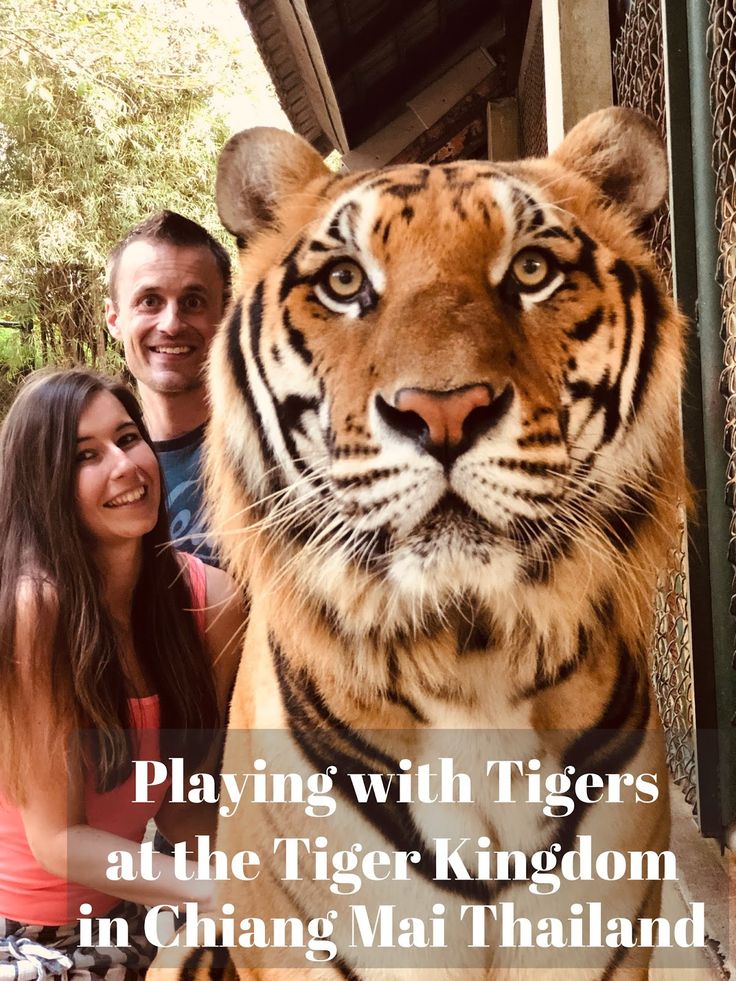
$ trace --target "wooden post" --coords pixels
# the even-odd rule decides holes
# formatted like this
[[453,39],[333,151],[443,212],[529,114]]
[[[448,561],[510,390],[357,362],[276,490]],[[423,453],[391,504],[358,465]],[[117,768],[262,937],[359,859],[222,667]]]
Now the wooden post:
[[517,100],[513,98],[500,99],[487,103],[487,125],[488,159],[494,161],[511,161],[519,158],[519,121]]
[[588,113],[612,105],[613,98],[608,0],[542,0],[548,148],[551,153],[561,142],[567,132]]

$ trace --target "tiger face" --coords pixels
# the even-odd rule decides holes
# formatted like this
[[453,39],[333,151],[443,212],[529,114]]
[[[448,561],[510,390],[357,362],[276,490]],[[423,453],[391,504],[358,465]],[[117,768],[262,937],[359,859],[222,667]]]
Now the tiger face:
[[564,564],[590,563],[592,554],[614,569],[638,522],[647,518],[677,453],[680,329],[634,227],[660,203],[667,186],[662,147],[651,124],[634,112],[609,109],[581,123],[551,159],[501,165],[479,162],[405,166],[344,177],[330,175],[307,144],[287,134],[257,130],[235,137],[222,154],[217,199],[223,221],[243,243],[241,298],[218,338],[211,366],[215,411],[223,424],[215,457],[234,462],[232,480],[253,507],[261,545],[282,557],[294,552],[303,577],[334,598],[351,575],[372,595],[382,588],[398,605],[434,604],[474,589],[495,605],[522,590],[555,580]]

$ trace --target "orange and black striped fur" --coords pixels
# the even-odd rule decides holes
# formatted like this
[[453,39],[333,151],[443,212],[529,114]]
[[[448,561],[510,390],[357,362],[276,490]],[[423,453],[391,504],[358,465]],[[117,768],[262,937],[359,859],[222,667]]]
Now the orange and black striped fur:
[[[404,166],[340,177],[327,171],[316,153],[296,136],[265,128],[238,134],[222,152],[217,206],[241,248],[241,284],[211,353],[212,410],[206,461],[212,519],[231,570],[251,589],[251,619],[230,716],[232,730],[283,730],[286,747],[274,767],[314,773],[332,764],[391,773],[399,758],[448,756],[438,732],[463,731],[453,753],[457,769],[475,774],[480,763],[467,730],[497,730],[501,757],[537,755],[545,771],[658,773],[660,798],[650,806],[578,806],[570,816],[540,822],[538,806],[500,810],[488,796],[448,834],[488,835],[496,847],[532,851],[590,833],[601,848],[663,850],[668,842],[667,785],[646,661],[656,579],[667,560],[684,494],[679,418],[682,324],[635,229],[661,202],[668,186],[663,149],[652,124],[635,112],[605,109],[581,122],[549,159]],[[472,951],[472,957],[412,951],[410,959],[366,966],[337,928],[339,957],[322,965],[274,959],[274,953],[238,952],[241,978],[462,979],[568,977],[555,951]],[[437,884],[420,869],[413,878],[406,908],[513,899],[520,914],[569,916],[570,903],[599,898],[611,916],[654,915],[660,899],[657,882],[569,884],[557,896],[534,900],[525,884]],[[262,806],[220,823],[218,847],[260,849],[267,867],[255,886],[264,905],[309,917],[366,897],[335,897],[323,882],[282,883],[269,845],[274,836],[317,835],[321,827],[297,810]],[[392,807],[354,810],[330,846],[431,847],[434,811],[396,803]],[[581,963],[580,978],[646,978],[646,953],[610,950]],[[254,886],[228,881],[218,897],[250,916]],[[247,770],[240,740],[231,737],[223,770]]]

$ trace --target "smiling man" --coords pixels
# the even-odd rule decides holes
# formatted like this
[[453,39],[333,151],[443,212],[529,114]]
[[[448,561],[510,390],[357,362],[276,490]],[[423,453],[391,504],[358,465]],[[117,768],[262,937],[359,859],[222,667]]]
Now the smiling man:
[[172,211],[160,211],[133,228],[111,251],[107,266],[108,299],[105,304],[106,321],[111,335],[122,343],[128,368],[137,381],[145,419],[160,458],[166,487],[172,539],[184,551],[193,552],[215,565],[210,541],[205,540],[201,509],[200,453],[209,412],[203,369],[209,346],[224,310],[230,287],[230,262],[226,249],[198,224]]

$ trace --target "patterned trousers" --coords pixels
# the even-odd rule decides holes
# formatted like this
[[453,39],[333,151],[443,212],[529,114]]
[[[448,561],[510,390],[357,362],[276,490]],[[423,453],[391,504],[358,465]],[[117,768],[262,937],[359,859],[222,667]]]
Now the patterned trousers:
[[[144,927],[146,907],[125,901],[118,904],[107,914],[106,918],[120,917],[128,921],[128,946],[112,947],[95,946],[99,939],[95,926],[92,938],[93,946],[80,946],[80,929],[78,923],[59,926],[45,926],[22,923],[0,916],[0,981],[14,978],[21,981],[27,976],[36,978],[40,968],[45,976],[61,975],[65,969],[63,963],[53,957],[54,950],[66,955],[73,963],[67,974],[68,981],[136,981],[143,977],[158,949],[145,938]],[[39,948],[49,948],[47,958]]]

